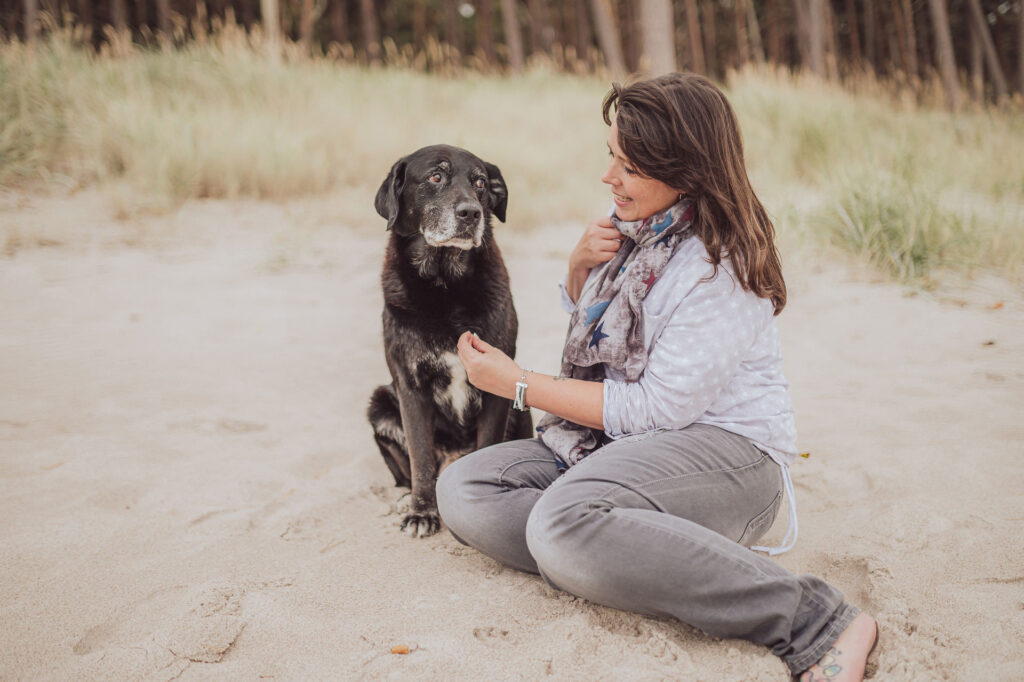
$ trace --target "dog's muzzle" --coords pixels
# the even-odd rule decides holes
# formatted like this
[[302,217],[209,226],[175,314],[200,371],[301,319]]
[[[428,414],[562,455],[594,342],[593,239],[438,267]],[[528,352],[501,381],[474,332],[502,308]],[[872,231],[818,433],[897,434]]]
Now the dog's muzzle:
[[430,246],[458,248],[466,250],[481,246],[484,229],[484,211],[478,202],[461,202],[451,210],[443,211],[435,224],[424,229],[423,234],[425,240]]

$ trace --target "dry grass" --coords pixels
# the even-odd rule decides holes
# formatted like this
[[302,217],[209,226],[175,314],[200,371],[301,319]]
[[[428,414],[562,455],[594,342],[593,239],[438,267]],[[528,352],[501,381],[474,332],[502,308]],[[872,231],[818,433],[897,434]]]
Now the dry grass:
[[[608,203],[598,177],[605,164],[605,129],[598,110],[608,82],[537,68],[518,78],[463,71],[457,78],[409,68],[366,68],[334,59],[301,59],[290,46],[279,60],[265,58],[255,37],[227,28],[215,35],[176,51],[148,51],[115,42],[114,54],[94,55],[75,47],[71,37],[58,35],[32,52],[17,43],[0,43],[0,185],[26,185],[41,181],[79,187],[96,184],[116,187],[138,205],[158,210],[195,197],[288,199],[330,193],[349,199],[351,223],[372,222],[372,196],[395,158],[422,145],[443,142],[466,147],[501,167],[510,186],[510,224],[526,229],[567,220],[586,220]],[[1024,120],[1019,113],[983,110],[950,114],[894,100],[889,93],[865,85],[854,94],[782,72],[752,69],[730,77],[729,94],[742,122],[751,177],[785,238],[824,240],[864,254],[900,278],[919,278],[936,266],[993,267],[1012,275],[1024,260]],[[415,55],[394,54],[392,63],[417,65]]]

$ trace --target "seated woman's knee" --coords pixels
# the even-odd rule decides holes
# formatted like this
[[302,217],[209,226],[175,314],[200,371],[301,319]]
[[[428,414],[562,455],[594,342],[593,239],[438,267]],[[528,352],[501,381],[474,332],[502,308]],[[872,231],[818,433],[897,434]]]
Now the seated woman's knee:
[[594,531],[587,528],[589,519],[608,511],[594,505],[588,500],[573,500],[571,495],[560,494],[568,485],[555,490],[549,490],[535,505],[526,523],[526,539],[528,548],[542,574],[558,587],[579,594],[579,581],[587,575],[594,576],[593,558],[589,556],[589,550],[600,544],[586,541]]
[[444,469],[438,477],[435,488],[438,511],[446,527],[456,533],[460,523],[460,510],[463,506],[461,490],[464,482],[464,467],[458,467],[459,461],[455,461]]

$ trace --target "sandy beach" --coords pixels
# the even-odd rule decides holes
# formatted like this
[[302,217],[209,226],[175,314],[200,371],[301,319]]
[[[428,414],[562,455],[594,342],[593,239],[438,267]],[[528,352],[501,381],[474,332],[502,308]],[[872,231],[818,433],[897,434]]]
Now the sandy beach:
[[[385,242],[383,220],[340,226],[331,202],[191,201],[167,215],[115,215],[101,193],[85,192],[63,196],[3,195],[0,211],[0,680],[382,679],[453,680],[788,680],[784,664],[758,645],[714,639],[678,622],[647,618],[595,605],[549,588],[540,578],[506,569],[443,534],[417,541],[399,533],[401,497],[376,448],[363,412],[372,389],[388,380],[381,344],[379,270]],[[810,454],[793,466],[801,533],[796,549],[775,559],[790,570],[822,575],[878,619],[882,631],[877,680],[1021,680],[1024,674],[1024,295],[1018,286],[986,278],[919,293],[876,277],[842,258],[829,260],[795,248],[783,252],[791,298],[779,321],[802,450]],[[557,225],[527,233],[497,226],[520,319],[519,362],[555,373],[567,321],[558,304],[556,284],[580,226]],[[766,542],[777,541],[786,530],[784,510]]]

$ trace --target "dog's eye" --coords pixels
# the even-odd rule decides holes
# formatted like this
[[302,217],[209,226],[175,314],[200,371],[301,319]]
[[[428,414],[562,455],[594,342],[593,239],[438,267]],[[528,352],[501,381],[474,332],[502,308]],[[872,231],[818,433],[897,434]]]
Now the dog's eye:
[[433,173],[429,178],[430,182],[435,183],[440,183],[443,179],[442,173]]
[[474,185],[477,189],[482,189],[486,186],[486,182],[483,178],[479,178],[475,180]]

